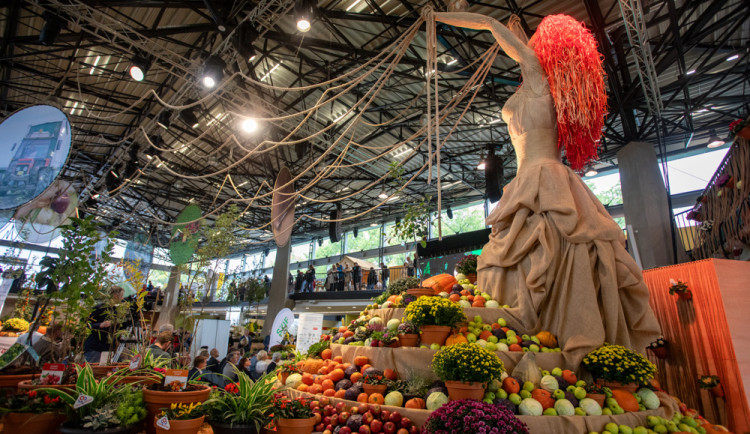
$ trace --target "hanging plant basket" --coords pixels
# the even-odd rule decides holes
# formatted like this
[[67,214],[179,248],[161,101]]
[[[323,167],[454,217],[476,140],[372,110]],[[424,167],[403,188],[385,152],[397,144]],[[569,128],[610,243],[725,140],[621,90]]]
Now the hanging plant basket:
[[650,348],[648,348],[657,358],[662,359],[666,359],[668,356],[668,350],[666,346],[662,347]]
[[686,290],[686,291],[678,293],[678,297],[683,300],[687,301],[691,301],[693,298],[693,294],[691,290]]
[[712,395],[717,398],[723,398],[725,397],[725,393],[721,384],[718,384],[718,385],[710,389],[709,390]]

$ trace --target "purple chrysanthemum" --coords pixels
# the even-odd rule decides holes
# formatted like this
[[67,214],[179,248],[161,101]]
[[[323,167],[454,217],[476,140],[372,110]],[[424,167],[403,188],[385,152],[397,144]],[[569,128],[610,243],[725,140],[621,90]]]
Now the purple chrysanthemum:
[[528,434],[528,429],[525,423],[516,418],[514,414],[504,406],[472,400],[460,400],[449,402],[432,413],[424,425],[422,433],[437,434],[471,433],[484,434]]

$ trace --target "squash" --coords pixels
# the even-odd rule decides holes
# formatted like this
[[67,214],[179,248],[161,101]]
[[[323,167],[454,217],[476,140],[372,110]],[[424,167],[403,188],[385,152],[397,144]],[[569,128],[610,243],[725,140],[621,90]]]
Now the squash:
[[320,359],[308,359],[303,362],[303,372],[311,374],[317,374],[320,369],[324,366],[324,361]]
[[515,378],[509,376],[504,379],[502,384],[502,388],[506,393],[510,394],[515,393],[519,393],[520,389],[520,386],[518,382]]
[[354,365],[360,367],[365,365],[368,364],[369,360],[370,359],[366,356],[356,356],[354,359]]
[[461,343],[468,343],[467,339],[464,335],[460,334],[453,334],[446,339],[445,346],[449,346]]
[[534,389],[531,393],[531,397],[541,404],[544,411],[549,408],[553,408],[555,404],[555,400],[550,392],[546,390],[542,389]]
[[639,412],[639,405],[637,399],[633,393],[623,390],[612,389],[612,396],[618,404],[622,409],[628,412]]
[[440,275],[433,276],[427,279],[422,282],[421,286],[424,287],[432,288],[435,295],[436,295],[442,292],[446,292],[450,293],[454,285],[457,284],[457,280],[453,276],[449,274],[438,274]]
[[422,409],[426,408],[425,407],[425,401],[421,398],[412,398],[405,403],[405,408]]
[[555,335],[548,331],[540,331],[536,336],[539,340],[542,345],[549,348],[558,348],[558,341]]

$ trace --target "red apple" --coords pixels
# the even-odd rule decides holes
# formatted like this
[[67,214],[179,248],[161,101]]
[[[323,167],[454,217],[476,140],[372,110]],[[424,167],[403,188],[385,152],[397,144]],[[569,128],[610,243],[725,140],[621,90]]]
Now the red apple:
[[320,402],[318,400],[314,400],[310,402],[309,406],[312,410],[313,409],[320,406]]
[[369,426],[367,425],[361,425],[358,431],[359,434],[371,434],[371,430]]
[[330,422],[333,427],[336,427],[339,423],[339,415],[335,413],[331,416],[331,420]]
[[380,405],[376,404],[372,404],[374,405],[370,405],[370,410],[375,418],[379,418],[380,415],[382,410]]
[[369,412],[364,413],[362,417],[362,423],[368,425],[375,419],[372,413],[368,411]]
[[397,430],[396,428],[397,428],[395,424],[391,421],[387,421],[383,426],[383,432],[386,434],[395,434]]
[[328,430],[323,431],[323,433],[321,434],[333,434],[333,432],[332,431],[327,429]]
[[343,426],[339,431],[339,433],[337,434],[351,434],[352,431],[351,430],[349,427]]
[[326,405],[323,409],[323,413],[325,416],[329,416],[332,415],[335,409],[331,406],[330,405]]
[[329,424],[325,426],[326,430],[329,430],[331,431],[335,428],[330,424]]
[[359,406],[359,410],[361,414],[363,414],[369,411],[370,407],[369,404],[365,403],[363,403]]
[[325,416],[322,421],[322,422],[324,425],[328,425],[331,424],[331,416]]
[[383,428],[383,424],[381,420],[375,419],[370,424],[370,426],[372,433],[376,433],[376,434],[381,432]]
[[357,414],[359,414],[359,407],[355,406],[350,408],[350,412],[352,415]]
[[341,412],[338,416],[338,420],[340,424],[345,425],[351,415],[349,412],[343,411],[345,412]]
[[395,411],[390,416],[389,420],[398,426],[399,426],[402,418],[401,414],[399,412]]
[[412,424],[411,420],[407,417],[403,417],[400,423],[402,428],[404,428],[409,429]]
[[313,430],[321,432],[325,430],[325,425],[323,423],[319,423],[314,427],[315,429]]
[[330,404],[330,399],[328,397],[324,397],[320,399],[320,404],[321,406],[325,406]]
[[397,431],[397,434],[409,434],[409,431],[407,429],[403,428],[402,428]]
[[418,428],[414,425],[412,425],[409,430],[410,434],[419,434],[419,428]]
[[389,410],[382,410],[380,416],[381,421],[386,422],[389,420],[391,413]]
[[314,413],[315,421],[316,424],[318,424],[322,422],[322,415],[319,413]]
[[339,413],[345,410],[346,405],[345,402],[341,401],[340,401],[335,404],[335,408]]

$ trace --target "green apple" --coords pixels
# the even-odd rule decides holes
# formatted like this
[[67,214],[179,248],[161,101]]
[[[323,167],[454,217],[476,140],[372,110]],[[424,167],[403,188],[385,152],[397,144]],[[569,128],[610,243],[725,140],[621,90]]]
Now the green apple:
[[506,304],[501,307],[503,308],[510,308],[510,306]]
[[585,411],[581,408],[580,407],[576,407],[575,410],[575,415],[580,416],[585,416],[587,415]]
[[619,430],[620,434],[633,434],[633,429],[628,426],[622,424],[620,425],[619,426]]
[[489,391],[485,393],[484,398],[484,399],[488,399],[493,400],[496,398],[495,393]]
[[566,398],[565,397],[565,392],[561,389],[557,389],[553,392],[553,397],[557,400]]
[[493,404],[493,400],[492,399],[484,398],[486,399],[481,400],[485,403],[489,404]]
[[523,342],[524,341],[530,340],[530,339],[529,335],[525,334],[523,334],[521,338]]
[[647,434],[648,432],[648,431],[645,427],[639,426],[632,430],[632,434]]
[[430,349],[433,350],[439,350],[441,346],[440,345],[436,343],[432,343],[430,346]]
[[610,422],[611,423],[607,423],[604,428],[613,434],[619,434],[619,427],[616,423]]
[[507,323],[505,319],[503,318],[499,318],[497,321],[498,324],[502,327],[506,327],[507,325]]
[[530,351],[530,348],[528,347],[522,347],[522,352],[524,352],[525,353]]
[[520,393],[521,398],[525,399],[530,398],[531,398],[531,392],[527,390],[521,390]]
[[425,349],[429,349],[429,347],[425,345],[421,345],[420,348]]
[[531,335],[530,340],[539,345],[541,345],[539,340],[536,336],[532,336]]
[[515,337],[517,336],[515,331],[511,330],[508,330],[506,333],[506,337]]
[[582,387],[575,387],[575,388],[573,392],[575,398],[580,400],[585,398],[587,394],[586,390]]
[[607,407],[604,407],[602,410],[602,415],[611,415],[613,414],[611,410]]
[[508,394],[505,390],[501,389],[498,389],[495,393],[497,398],[503,399],[507,399],[508,398]]
[[546,416],[556,416],[558,415],[556,410],[555,409],[551,407],[545,410],[544,409],[543,415]]
[[531,381],[527,381],[523,383],[522,388],[524,390],[526,390],[530,392],[534,390],[535,388],[534,383],[531,382]]
[[496,344],[490,341],[486,343],[485,348],[490,351],[497,351],[498,348]]
[[475,315],[474,320],[474,322],[482,324],[480,323],[482,323],[482,319],[481,315]]
[[541,370],[542,377],[543,376],[551,375],[549,371],[545,370]]
[[530,352],[538,352],[540,351],[540,347],[539,346],[535,344],[531,344],[528,348]]
[[492,326],[489,324],[485,324],[482,326],[482,330],[485,331],[492,331]]
[[546,347],[542,347],[541,350],[541,352],[545,353],[549,353],[550,351],[550,349]]
[[566,389],[566,391],[573,393],[575,389],[575,386],[573,385],[568,385]]
[[469,333],[466,337],[468,342],[471,343],[476,343],[477,339],[477,336],[473,333]]
[[582,380],[579,380],[575,383],[576,387],[584,387],[586,386],[586,382]]
[[498,342],[499,344],[503,344],[507,345],[508,344],[507,339],[508,338],[501,338],[503,339],[499,339]]
[[669,432],[668,431],[667,427],[663,424],[658,424],[654,426],[653,427],[653,431],[657,433],[658,434],[666,434]]
[[551,375],[554,376],[562,376],[562,369],[558,367],[557,367],[553,369],[552,368]]
[[461,295],[460,300],[468,301],[468,296],[462,296]]
[[487,338],[488,342],[495,343],[495,344],[498,343],[498,338],[495,336],[493,335]]
[[516,336],[509,336],[508,338],[507,336],[507,341],[508,345],[518,344],[518,340]]
[[523,400],[519,394],[515,393],[511,393],[508,398],[514,405],[520,405],[520,404],[522,401]]

